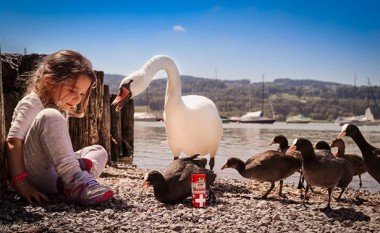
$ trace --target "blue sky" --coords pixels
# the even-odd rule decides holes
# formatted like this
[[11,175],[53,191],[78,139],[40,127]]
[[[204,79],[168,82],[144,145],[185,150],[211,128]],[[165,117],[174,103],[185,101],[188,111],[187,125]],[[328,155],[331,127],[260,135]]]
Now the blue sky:
[[[256,82],[261,81],[263,74],[267,82],[277,78],[310,79],[353,84],[355,72],[357,77],[357,85],[366,85],[369,77],[372,85],[380,85],[380,0],[332,0],[326,1],[302,0],[256,0],[244,1],[234,0],[208,1],[204,0],[172,1],[86,1],[82,0],[52,1],[27,1],[13,0],[0,2],[0,41],[3,52],[12,52],[23,53],[25,47],[28,53],[50,53],[65,48],[77,50],[90,59],[95,69],[110,73],[126,75],[138,69],[151,57],[158,54],[164,54],[173,58],[177,64],[182,75],[228,80],[241,79],[249,79]],[[157,76],[164,76],[163,72]]]

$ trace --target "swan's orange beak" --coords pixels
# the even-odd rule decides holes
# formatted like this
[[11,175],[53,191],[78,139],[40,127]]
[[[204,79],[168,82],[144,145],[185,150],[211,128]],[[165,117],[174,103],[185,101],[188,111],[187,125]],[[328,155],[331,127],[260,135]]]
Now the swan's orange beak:
[[116,107],[116,111],[119,111],[130,98],[132,94],[126,87],[122,86],[118,94],[112,103],[112,105]]

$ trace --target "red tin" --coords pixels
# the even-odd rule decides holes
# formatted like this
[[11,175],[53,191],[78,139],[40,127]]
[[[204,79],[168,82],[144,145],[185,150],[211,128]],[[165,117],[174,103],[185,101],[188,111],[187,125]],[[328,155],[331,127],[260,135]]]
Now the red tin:
[[192,177],[192,201],[193,207],[206,207],[206,174],[192,174],[191,179]]

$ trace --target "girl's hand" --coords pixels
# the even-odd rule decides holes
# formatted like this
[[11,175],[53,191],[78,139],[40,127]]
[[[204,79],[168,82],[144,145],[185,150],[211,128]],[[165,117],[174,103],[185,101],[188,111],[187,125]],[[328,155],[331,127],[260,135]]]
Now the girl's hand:
[[25,180],[23,180],[15,184],[15,188],[18,194],[23,198],[30,204],[32,204],[34,198],[34,200],[39,204],[43,203],[40,201],[42,200],[45,202],[49,202],[49,200],[47,196],[37,190]]

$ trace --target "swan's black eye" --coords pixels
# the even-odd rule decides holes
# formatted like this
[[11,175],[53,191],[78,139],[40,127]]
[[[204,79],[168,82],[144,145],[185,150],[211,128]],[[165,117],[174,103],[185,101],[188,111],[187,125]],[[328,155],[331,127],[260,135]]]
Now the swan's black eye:
[[121,92],[122,87],[127,88],[125,89],[130,90],[130,85],[133,81],[134,80],[130,80],[129,82],[123,84],[121,88],[120,89]]

